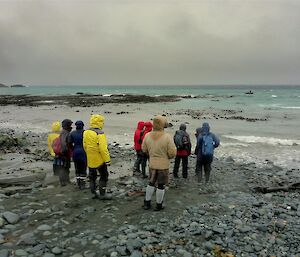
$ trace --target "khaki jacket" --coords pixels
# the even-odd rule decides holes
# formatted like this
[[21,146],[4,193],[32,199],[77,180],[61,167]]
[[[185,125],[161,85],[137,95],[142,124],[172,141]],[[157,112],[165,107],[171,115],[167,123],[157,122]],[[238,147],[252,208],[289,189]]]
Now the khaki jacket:
[[175,158],[177,150],[173,140],[172,136],[165,132],[164,129],[167,125],[166,117],[160,116],[156,116],[153,121],[153,131],[146,134],[142,144],[142,151],[146,153],[149,157],[149,166],[151,169],[168,170],[170,165],[170,159]]

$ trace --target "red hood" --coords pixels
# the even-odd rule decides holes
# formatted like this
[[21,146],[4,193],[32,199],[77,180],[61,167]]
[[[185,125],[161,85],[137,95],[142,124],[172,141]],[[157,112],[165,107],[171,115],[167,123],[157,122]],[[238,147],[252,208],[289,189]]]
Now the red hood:
[[145,122],[145,130],[146,132],[150,132],[152,130],[153,126],[151,122]]
[[142,130],[143,130],[145,123],[143,121],[139,121],[137,125],[137,129]]

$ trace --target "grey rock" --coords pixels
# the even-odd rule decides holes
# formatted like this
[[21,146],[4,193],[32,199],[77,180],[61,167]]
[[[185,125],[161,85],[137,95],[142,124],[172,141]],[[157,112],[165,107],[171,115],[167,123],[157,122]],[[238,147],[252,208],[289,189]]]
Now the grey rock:
[[125,246],[118,246],[117,245],[116,250],[119,254],[123,256],[126,255],[127,255],[126,248]]
[[9,251],[7,249],[3,249],[1,250],[0,251],[0,257],[8,257],[9,255]]
[[213,233],[212,231],[207,231],[204,236],[206,240],[207,239],[208,239],[212,237]]
[[240,233],[241,232],[244,233],[251,231],[251,227],[247,226],[243,226],[239,228]]
[[2,214],[2,215],[5,220],[10,224],[16,224],[19,220],[20,219],[19,215],[9,211],[7,211]]
[[71,256],[72,257],[82,257],[84,256],[79,253],[77,253]]
[[45,257],[55,257],[55,255],[51,253],[46,253],[42,256]]
[[62,249],[58,247],[54,247],[51,251],[53,254],[58,255],[62,253]]
[[27,233],[22,235],[21,235],[20,239],[17,244],[20,245],[32,245],[36,244],[36,240],[33,233]]
[[45,250],[46,246],[45,244],[39,244],[35,246],[30,249],[29,252],[32,253],[43,252]]
[[212,227],[214,228],[212,229],[214,233],[220,234],[224,234],[224,232],[225,232],[223,228],[215,226],[216,227]]
[[45,224],[38,226],[37,230],[42,231],[47,231],[52,229],[52,227],[46,224]]
[[0,228],[2,228],[4,226],[5,222],[3,218],[1,216],[0,219]]
[[96,257],[96,253],[89,250],[87,251],[85,251],[83,255],[85,257]]
[[131,257],[143,257],[142,253],[138,251],[133,251],[130,256]]
[[208,241],[207,241],[202,244],[204,248],[210,251],[211,250],[214,248],[214,244]]
[[21,249],[17,249],[15,252],[15,255],[18,256],[27,256],[28,254],[25,250]]

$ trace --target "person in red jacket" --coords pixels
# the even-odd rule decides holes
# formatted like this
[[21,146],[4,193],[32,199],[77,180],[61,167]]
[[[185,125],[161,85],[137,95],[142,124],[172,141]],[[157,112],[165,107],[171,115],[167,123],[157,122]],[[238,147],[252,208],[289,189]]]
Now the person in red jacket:
[[[147,178],[148,176],[146,174],[146,168],[148,157],[148,156],[143,153],[143,157],[141,165],[142,167],[142,174],[143,178]],[[142,143],[144,139],[146,135],[146,134],[152,131],[153,126],[151,122],[145,122],[144,125],[144,132],[142,136]]]
[[137,125],[137,129],[135,130],[134,139],[134,148],[136,151],[137,158],[134,164],[134,171],[141,173],[140,166],[142,163],[144,155],[141,149],[142,142],[143,138],[144,130],[144,124],[146,124],[142,121],[139,121]]

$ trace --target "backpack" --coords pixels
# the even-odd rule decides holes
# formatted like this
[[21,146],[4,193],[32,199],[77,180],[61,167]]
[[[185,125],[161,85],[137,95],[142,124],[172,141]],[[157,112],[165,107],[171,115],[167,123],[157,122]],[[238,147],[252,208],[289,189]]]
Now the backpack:
[[213,137],[210,133],[206,135],[203,135],[202,138],[202,155],[205,156],[213,156],[214,152],[214,147],[215,149],[214,144],[215,144],[214,141]]
[[62,154],[61,147],[61,136],[60,136],[56,138],[55,138],[52,144],[53,152],[54,150],[55,155],[60,155]]
[[180,149],[184,148],[184,141],[183,143],[184,134],[180,133],[178,133],[177,130],[174,136],[174,142],[177,148]]

